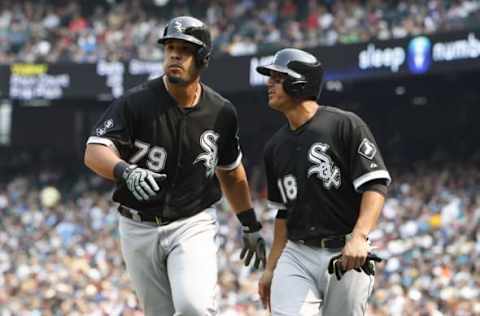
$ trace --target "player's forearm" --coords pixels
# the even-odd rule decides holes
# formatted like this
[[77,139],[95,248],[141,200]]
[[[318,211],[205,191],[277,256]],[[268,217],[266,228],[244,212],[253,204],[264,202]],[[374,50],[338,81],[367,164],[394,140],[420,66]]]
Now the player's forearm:
[[105,178],[112,180],[114,179],[113,172],[114,167],[117,163],[121,161],[115,152],[106,146],[98,144],[88,144],[85,152],[84,161],[85,165],[97,174]]
[[251,200],[248,183],[245,171],[242,164],[233,170],[217,170],[216,174],[220,182],[222,190],[230,204],[234,212],[237,213],[252,208]]
[[362,194],[362,197],[360,209],[360,213],[357,221],[352,233],[354,235],[359,235],[366,238],[370,232],[375,227],[382,210],[384,203],[385,199],[383,195],[377,192],[373,191],[367,191]]
[[267,261],[266,270],[273,271],[277,264],[279,258],[286,244],[287,240],[287,230],[286,219],[275,219],[274,233],[274,237],[271,250]]

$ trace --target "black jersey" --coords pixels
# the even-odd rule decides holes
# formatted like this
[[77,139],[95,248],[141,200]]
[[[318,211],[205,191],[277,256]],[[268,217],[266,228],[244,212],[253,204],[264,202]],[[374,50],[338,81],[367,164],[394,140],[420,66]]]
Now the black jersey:
[[287,126],[282,127],[270,140],[265,147],[265,163],[268,187],[268,199],[271,207],[287,210],[288,238],[292,240],[320,238],[351,233],[358,217],[361,199],[361,186],[371,180],[384,179],[389,185],[390,177],[374,139],[367,125],[356,114],[329,107],[321,106],[313,117],[301,127],[293,131]]
[[138,201],[126,187],[118,184],[113,196],[113,200],[131,208],[169,219],[174,219],[194,214],[210,206],[221,198],[221,193],[215,173],[216,168],[231,170],[237,167],[241,162],[241,153],[239,145],[237,114],[234,105],[207,86],[202,84],[202,93],[196,106],[188,110],[181,109],[166,89],[162,78],[157,78],[134,88],[112,103],[97,123],[87,143],[96,143],[106,145],[116,150],[121,158],[128,162],[158,173],[167,174],[166,180],[160,183],[161,190],[156,196],[147,201]]

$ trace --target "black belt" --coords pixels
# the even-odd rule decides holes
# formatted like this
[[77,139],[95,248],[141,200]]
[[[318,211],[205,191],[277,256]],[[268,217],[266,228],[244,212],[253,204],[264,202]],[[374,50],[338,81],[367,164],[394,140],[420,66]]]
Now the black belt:
[[334,249],[343,248],[345,245],[347,236],[336,236],[334,237],[318,238],[314,239],[296,240],[294,241],[311,247],[321,248]]
[[118,208],[118,210],[121,215],[138,222],[149,222],[154,223],[158,225],[166,225],[172,222],[171,220],[167,220],[159,216],[142,213],[142,212],[120,205]]

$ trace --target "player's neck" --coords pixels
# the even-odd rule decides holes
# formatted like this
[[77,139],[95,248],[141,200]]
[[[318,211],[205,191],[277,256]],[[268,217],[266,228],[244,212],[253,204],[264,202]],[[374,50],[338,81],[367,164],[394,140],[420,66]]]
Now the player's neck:
[[289,110],[284,112],[285,115],[289,123],[291,129],[294,130],[302,126],[314,116],[320,106],[314,101],[304,101]]
[[176,101],[179,106],[183,108],[190,108],[196,106],[200,98],[201,90],[201,86],[198,79],[197,79],[190,83],[185,85],[173,84],[169,83],[165,75],[163,79],[167,91]]

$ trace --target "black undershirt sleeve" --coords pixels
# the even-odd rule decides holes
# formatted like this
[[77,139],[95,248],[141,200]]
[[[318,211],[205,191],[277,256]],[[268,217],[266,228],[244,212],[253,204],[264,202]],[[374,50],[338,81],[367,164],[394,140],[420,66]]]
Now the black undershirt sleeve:
[[376,179],[369,181],[360,186],[359,190],[360,192],[373,191],[377,192],[381,194],[385,197],[386,196],[388,192],[388,188],[386,184],[387,179]]

